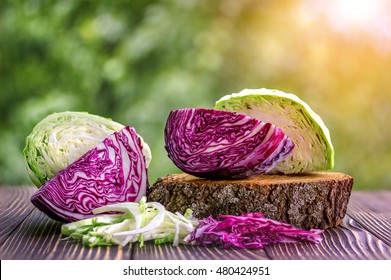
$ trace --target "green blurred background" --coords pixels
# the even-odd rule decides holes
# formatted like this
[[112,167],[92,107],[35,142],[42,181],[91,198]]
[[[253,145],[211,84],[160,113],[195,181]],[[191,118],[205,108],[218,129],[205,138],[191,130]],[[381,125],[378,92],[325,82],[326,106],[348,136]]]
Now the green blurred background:
[[31,185],[26,172],[22,155],[25,139],[35,124],[50,113],[68,110],[85,111],[107,117],[126,125],[134,126],[152,148],[153,158],[149,171],[151,184],[157,177],[178,171],[167,157],[164,147],[163,130],[169,110],[187,107],[213,107],[216,100],[225,95],[247,88],[272,88],[294,93],[307,102],[323,119],[330,130],[336,152],[335,171],[342,171],[355,177],[355,189],[391,189],[391,77],[391,30],[390,3],[385,0],[352,0],[330,1],[315,0],[277,1],[270,0],[220,1],[195,0],[123,1],[30,0],[26,1],[0,0],[0,185]]

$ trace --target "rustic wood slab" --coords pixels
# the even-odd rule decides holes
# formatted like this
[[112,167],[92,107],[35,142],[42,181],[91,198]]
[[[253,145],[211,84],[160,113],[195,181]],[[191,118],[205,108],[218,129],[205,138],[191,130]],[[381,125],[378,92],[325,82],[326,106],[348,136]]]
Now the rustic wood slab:
[[84,246],[79,242],[69,239],[65,240],[59,231],[62,224],[51,219],[31,206],[29,199],[36,187],[0,187],[0,259],[71,259],[79,260],[128,259],[207,260],[242,260],[287,259],[291,260],[304,259],[333,259],[368,260],[391,259],[390,242],[390,199],[391,191],[373,192],[353,192],[350,199],[346,216],[338,227],[327,229],[323,235],[323,242],[317,245],[309,243],[297,243],[269,245],[263,250],[247,250],[238,248],[220,249],[222,248],[181,245],[176,247],[169,244],[155,245],[151,242],[146,242],[144,247],[140,248],[137,243],[124,247],[114,246],[89,248]]
[[347,213],[351,217],[359,224],[391,247],[391,192],[387,191],[371,192],[361,191],[359,192],[353,192],[352,195]]
[[317,260],[341,260],[345,259],[360,260],[383,259],[391,259],[391,252],[389,246],[375,237],[369,232],[364,229],[349,217],[345,217],[342,224],[335,228],[326,230],[323,235],[324,241],[319,244],[313,244],[308,242],[275,244],[266,246],[264,250],[232,248],[226,249],[212,247],[188,246],[173,247],[172,245],[167,244],[156,246],[152,243],[147,243],[145,247],[141,248],[135,247],[134,259],[167,259],[171,260],[182,259],[190,259],[200,260],[204,259],[225,260],[241,260],[245,259],[252,260],[262,260],[266,259],[285,260],[304,260],[308,259]]
[[153,259],[160,260],[158,259],[171,260],[241,260],[268,260],[269,258],[264,250],[247,250],[239,248],[232,248],[224,249],[213,247],[207,247],[187,245],[180,245],[176,247],[169,244],[163,244],[156,246],[152,242],[148,242],[141,248],[135,245],[134,250],[133,259]]
[[313,244],[304,242],[288,244],[286,243],[270,245],[265,248],[266,252],[271,259],[286,260],[303,260],[307,259],[318,260],[344,260],[342,259],[359,260],[386,259],[391,259],[391,252],[389,246],[364,229],[348,216],[346,216],[342,224],[337,227],[326,230],[322,235],[324,241],[319,244]]
[[147,194],[148,200],[160,202],[170,211],[183,213],[188,208],[192,208],[194,217],[201,218],[222,215],[237,215],[254,212],[262,212],[266,218],[289,223],[298,228],[307,229],[317,228],[324,229],[337,226],[346,214],[347,206],[353,185],[353,178],[347,174],[336,172],[313,172],[305,174],[277,175],[265,174],[238,180],[214,180],[199,178],[185,173],[173,174],[157,179]]
[[22,222],[29,214],[33,211],[34,207],[29,201],[32,194],[36,191],[36,187],[0,187],[0,213],[1,217],[0,222],[0,245],[4,243],[4,242],[8,237]]
[[72,240],[64,240],[64,236],[61,235],[61,227],[62,223],[52,220],[36,209],[34,209],[30,214],[4,243],[1,247],[0,254],[0,259],[62,259],[89,260],[112,259],[129,259],[131,254],[131,246],[122,248],[118,246],[104,247],[97,247],[91,248],[84,246],[79,242]]

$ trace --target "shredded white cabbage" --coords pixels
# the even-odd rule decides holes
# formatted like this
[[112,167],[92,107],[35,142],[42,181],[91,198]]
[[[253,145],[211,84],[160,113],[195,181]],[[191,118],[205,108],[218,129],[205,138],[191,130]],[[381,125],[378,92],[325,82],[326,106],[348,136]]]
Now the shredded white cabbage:
[[[115,245],[125,246],[130,243],[139,242],[142,247],[145,241],[152,240],[157,244],[169,242],[176,246],[181,243],[185,243],[184,238],[193,231],[199,220],[193,219],[189,208],[184,215],[177,213],[173,213],[165,209],[163,205],[157,202],[148,202],[144,196],[138,203],[132,202],[127,202],[108,205],[94,209],[93,213],[97,215],[96,217],[65,224],[63,225],[61,230],[63,234],[75,239],[82,240],[83,244],[89,246],[106,245],[117,244]],[[121,214],[109,214],[106,212],[121,212]]]

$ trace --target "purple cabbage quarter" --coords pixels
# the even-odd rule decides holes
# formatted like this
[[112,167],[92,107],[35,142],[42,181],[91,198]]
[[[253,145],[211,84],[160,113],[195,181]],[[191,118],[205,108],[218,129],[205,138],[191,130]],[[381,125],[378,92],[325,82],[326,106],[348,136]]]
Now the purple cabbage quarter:
[[121,202],[138,202],[146,193],[148,187],[149,187],[145,157],[142,150],[142,143],[134,128],[130,127],[124,127],[123,129],[110,135],[94,148],[90,150],[57,174],[43,185],[31,198],[31,202],[39,209],[53,219],[65,222],[70,222],[88,218],[93,216],[92,210],[98,207]]
[[199,108],[187,108],[171,111],[168,117],[165,129],[165,146],[169,157],[178,168],[189,174],[210,179],[240,179],[254,175],[266,173],[290,154],[294,148],[294,144],[282,130],[274,125],[237,113],[218,110]]

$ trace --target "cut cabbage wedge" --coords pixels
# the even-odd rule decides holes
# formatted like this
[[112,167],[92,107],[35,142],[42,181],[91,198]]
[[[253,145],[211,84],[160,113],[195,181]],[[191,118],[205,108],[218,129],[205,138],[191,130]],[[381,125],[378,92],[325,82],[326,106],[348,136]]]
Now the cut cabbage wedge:
[[[110,135],[123,129],[124,125],[115,122],[110,119],[84,112],[80,112],[64,111],[66,112],[52,113],[46,117],[37,124],[27,138],[23,153],[26,163],[28,173],[31,180],[37,187],[41,187],[45,183],[53,177],[60,171],[64,169],[77,160],[87,152],[97,146],[102,140]],[[140,135],[139,135],[142,146],[142,150],[148,167],[152,157],[150,148]]]
[[312,110],[308,104],[292,93],[286,93],[281,91],[262,88],[260,89],[245,89],[240,92],[225,96],[216,102],[215,109],[236,112],[261,120],[265,122],[269,122],[280,128],[294,142],[295,147],[291,155],[272,169],[269,173],[282,173],[286,174],[305,173],[316,171],[331,170],[334,166],[334,149],[331,140],[329,131],[320,116]]

